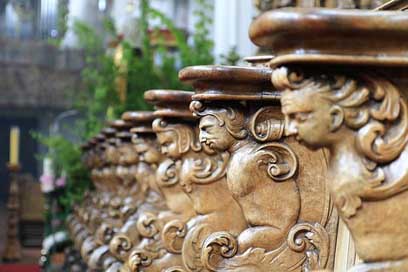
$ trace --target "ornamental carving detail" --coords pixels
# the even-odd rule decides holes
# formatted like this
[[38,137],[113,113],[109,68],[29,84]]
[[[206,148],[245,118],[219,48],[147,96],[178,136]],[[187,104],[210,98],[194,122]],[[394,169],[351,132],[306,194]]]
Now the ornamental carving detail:
[[[324,73],[318,70],[304,73],[283,67],[274,70],[272,81],[275,87],[282,91],[282,111],[285,115],[286,125],[286,135],[295,135],[300,142],[312,149],[326,147],[331,154],[327,180],[336,206],[354,238],[357,252],[362,259],[371,262],[403,258],[407,256],[405,241],[407,216],[398,210],[408,207],[406,199],[408,184],[407,150],[408,134],[408,122],[407,103],[396,85],[381,75],[366,73],[343,74],[339,73]],[[400,227],[393,230],[388,229],[388,224],[379,221],[378,214],[387,214],[387,220]]]

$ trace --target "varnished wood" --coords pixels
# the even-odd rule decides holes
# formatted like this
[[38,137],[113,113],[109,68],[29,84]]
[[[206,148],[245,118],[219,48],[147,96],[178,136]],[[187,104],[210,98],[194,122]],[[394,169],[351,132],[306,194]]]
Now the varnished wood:
[[[321,271],[344,270],[355,263],[356,253],[364,261],[349,271],[404,271],[408,269],[407,260],[407,164],[408,120],[407,105],[408,89],[407,14],[402,11],[407,1],[395,0],[372,11],[292,8],[270,11],[256,18],[250,29],[250,38],[269,52],[266,56],[247,57],[248,67],[214,65],[187,67],[179,72],[180,81],[193,86],[194,92],[175,90],[150,90],[145,93],[145,100],[156,108],[154,112],[126,112],[120,120],[114,121],[83,146],[83,161],[90,169],[95,191],[87,192],[81,205],[77,205],[67,222],[76,247],[91,270],[112,272],[117,271],[238,271]],[[335,6],[335,1],[309,2],[301,1],[301,6]]]
[[[339,16],[321,11],[314,12],[313,24],[302,11],[287,11],[286,15],[293,19],[292,23],[285,26],[287,31],[301,32],[310,27],[324,31],[316,50],[320,58],[331,64],[331,67],[297,66],[285,58],[291,52],[282,52],[274,41],[281,35],[279,27],[271,27],[275,22],[285,16],[285,11],[279,14],[272,12],[256,21],[252,27],[252,37],[262,43],[268,44],[273,52],[276,47],[280,60],[273,63],[275,67],[271,79],[276,89],[282,92],[282,111],[285,116],[285,135],[294,135],[302,143],[312,149],[327,148],[331,154],[327,179],[334,202],[342,219],[346,224],[350,231],[356,246],[356,251],[365,263],[357,266],[350,271],[406,271],[408,263],[406,217],[407,200],[408,169],[407,158],[408,126],[406,69],[408,57],[400,39],[407,36],[407,29],[404,25],[408,18],[408,14],[403,12],[372,12],[341,11]],[[297,55],[295,63],[314,64],[316,60],[307,55],[309,39],[304,37],[305,44],[295,43],[290,50],[301,52],[304,44],[306,55]],[[344,50],[332,46],[331,41],[337,40],[346,41]],[[370,62],[360,61],[361,54],[376,56]],[[347,47],[347,42],[359,42],[357,47]],[[378,67],[383,65],[393,66],[385,72]],[[373,36],[383,32],[385,39],[379,39]],[[332,26],[327,24],[329,18],[338,22]],[[351,58],[355,60],[352,64],[361,66],[357,68],[349,66]],[[340,51],[336,59],[328,58]],[[300,15],[297,19],[295,13]]]

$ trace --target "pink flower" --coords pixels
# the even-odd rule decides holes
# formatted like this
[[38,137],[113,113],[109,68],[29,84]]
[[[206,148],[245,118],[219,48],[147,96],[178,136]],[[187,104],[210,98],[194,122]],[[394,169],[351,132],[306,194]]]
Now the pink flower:
[[63,175],[59,177],[55,182],[56,186],[59,187],[64,187],[66,183],[66,179],[65,175]]
[[44,174],[40,177],[41,187],[42,191],[45,193],[46,193],[50,192],[54,190],[54,177],[50,175]]

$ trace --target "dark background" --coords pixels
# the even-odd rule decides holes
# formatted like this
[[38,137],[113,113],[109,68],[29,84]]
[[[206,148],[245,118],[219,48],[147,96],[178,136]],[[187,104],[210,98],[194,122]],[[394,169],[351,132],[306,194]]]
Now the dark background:
[[9,160],[9,140],[10,128],[17,125],[20,129],[20,150],[19,159],[21,166],[21,173],[29,173],[36,179],[38,179],[38,173],[36,157],[35,157],[38,152],[38,143],[31,137],[30,131],[37,130],[38,128],[38,121],[34,118],[24,118],[0,117],[0,189],[0,200],[1,204],[5,203],[7,198],[9,185],[8,172],[6,165]]

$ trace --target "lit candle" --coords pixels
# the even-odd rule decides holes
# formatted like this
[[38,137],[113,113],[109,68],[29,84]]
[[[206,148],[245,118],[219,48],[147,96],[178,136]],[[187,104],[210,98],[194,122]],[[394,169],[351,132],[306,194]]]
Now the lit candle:
[[12,127],[10,131],[10,152],[9,157],[10,155],[10,165],[18,165],[19,163],[19,141],[20,131],[18,127]]

